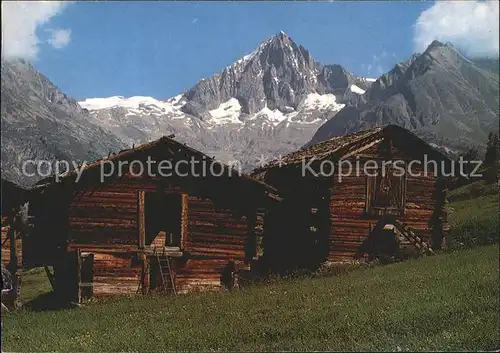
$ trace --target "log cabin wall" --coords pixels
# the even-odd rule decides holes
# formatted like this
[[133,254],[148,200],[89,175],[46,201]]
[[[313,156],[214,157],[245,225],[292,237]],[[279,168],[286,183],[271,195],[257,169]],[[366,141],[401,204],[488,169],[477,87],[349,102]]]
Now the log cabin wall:
[[[342,182],[337,184],[331,197],[330,205],[331,215],[331,229],[329,239],[329,261],[336,261],[353,259],[362,243],[368,238],[370,232],[381,218],[380,216],[370,215],[365,214],[366,196],[366,177],[343,177]],[[436,201],[434,195],[436,181],[434,177],[407,177],[406,184],[406,198],[404,214],[396,218],[413,228],[416,234],[428,244],[432,244],[433,228],[429,224],[435,211]]]
[[[338,173],[328,177],[328,189],[322,188],[322,195],[328,199],[328,222],[319,217],[320,227],[328,227],[327,236],[325,261],[347,261],[355,259],[356,254],[382,216],[367,211],[368,179],[361,169],[360,173],[353,172],[350,176],[342,176],[340,183]],[[276,214],[266,223],[270,225],[268,229],[267,249],[272,253],[267,255],[283,261],[288,257],[309,257],[321,260],[321,256],[312,256],[304,245],[311,238],[311,234],[302,225],[306,225],[310,216],[310,207],[316,208],[317,212],[322,210],[320,199],[315,202],[305,195],[312,194],[311,182],[300,176],[301,168],[275,168],[267,172],[266,181],[278,188],[284,199],[281,205],[282,214]],[[434,169],[431,164],[427,171],[427,175],[423,175],[423,167],[413,163],[412,168],[413,173],[421,172],[422,176],[413,176],[406,174],[404,178],[404,208],[402,214],[396,217],[406,225],[413,228],[419,237],[436,248],[441,247],[440,239],[433,239],[433,232],[441,233],[446,223],[446,215],[443,208],[444,204],[445,192],[434,173]],[[389,158],[380,154],[382,141],[348,157],[353,166],[358,158],[362,162],[367,160],[403,160],[407,166],[412,160],[418,160],[423,163],[423,155],[412,156],[391,144]],[[433,223],[438,218],[444,222],[433,228]],[[303,251],[290,251],[290,245],[294,243],[296,248]],[[288,262],[280,265],[285,268],[291,266]],[[324,182],[319,178],[315,178],[318,185]],[[291,205],[286,211],[286,205]],[[302,188],[304,192],[298,192]]]
[[[371,230],[382,217],[375,215],[366,214],[367,190],[367,178],[361,171],[360,176],[343,176],[340,183],[337,173],[334,177],[330,204],[331,218],[331,225],[328,260],[335,261],[352,259],[361,245],[367,238]],[[437,203],[436,194],[440,191],[436,189],[437,179],[434,175],[434,170],[431,165],[428,169],[428,173],[425,177],[423,167],[415,164],[412,167],[413,174],[421,173],[421,176],[412,176],[407,173],[405,177],[406,181],[406,188],[404,210],[403,215],[396,217],[401,221],[415,230],[416,234],[428,243],[432,244],[433,229],[431,225],[433,215],[436,211]],[[381,158],[378,152],[380,145],[376,145],[362,153],[360,160]],[[391,147],[392,160],[404,160],[407,164],[413,159],[397,148]],[[355,164],[355,158],[351,158],[351,162]]]
[[85,189],[72,192],[67,209],[67,215],[60,218],[59,223],[67,223],[67,252],[73,252],[77,251],[93,255],[92,273],[93,295],[136,294],[140,285],[141,273],[142,266],[138,258],[138,229],[137,225],[138,211],[138,190],[156,190],[156,185],[139,180],[125,175],[123,178],[108,184],[99,184]]
[[[167,184],[157,179],[147,179],[125,175],[121,178],[105,184],[99,184],[77,191],[71,192],[66,211],[56,214],[51,211],[50,224],[59,224],[58,228],[67,235],[67,251],[93,254],[93,295],[136,294],[142,288],[149,292],[150,274],[158,266],[151,250],[154,246],[165,247],[165,233],[161,232],[155,238],[145,239],[145,245],[140,245],[140,217],[139,196],[141,192],[152,193],[181,194],[182,208],[179,215],[182,238],[180,246],[183,256],[172,261],[173,276],[178,293],[221,288],[221,273],[232,260],[239,269],[248,268],[249,259],[253,257],[256,249],[254,219],[256,210],[250,212],[248,208],[238,210],[223,197],[215,201],[206,197],[195,196],[196,190],[189,194],[187,189]],[[56,232],[38,217],[38,226],[53,237]],[[144,250],[149,250],[149,256],[142,255]],[[44,202],[51,202],[50,198],[46,197]]]
[[[97,183],[93,186],[73,193],[69,206],[68,218],[69,226],[68,240],[71,247],[78,247],[85,251],[96,247],[102,249],[110,248],[123,251],[135,250],[138,246],[138,191],[153,192],[158,192],[158,187],[154,180],[147,180],[125,174],[123,177],[110,183],[103,184]],[[171,192],[180,192],[179,188],[172,188]]]
[[[82,178],[76,184],[77,172],[66,173],[58,183],[53,179],[43,180],[35,189],[32,210],[35,221],[35,230],[30,249],[45,249],[32,254],[38,264],[54,266],[55,277],[61,272],[62,282],[67,282],[67,291],[72,292],[75,286],[83,280],[93,282],[93,294],[131,294],[158,289],[158,276],[166,283],[162,266],[167,265],[169,282],[178,292],[220,288],[222,274],[234,265],[243,269],[256,254],[255,222],[257,207],[279,200],[272,187],[236,172],[207,156],[167,137],[162,137],[156,141],[106,157],[105,165],[100,161],[93,162],[83,170]],[[206,164],[198,163],[194,169],[175,172],[188,173],[183,176],[155,177],[136,171],[123,175],[110,168],[124,162],[131,163],[136,160],[149,161],[150,157],[154,161],[186,162],[193,159],[210,163],[210,170]],[[100,183],[102,167],[105,172],[114,176]],[[91,267],[91,274],[76,270]],[[215,174],[200,177],[208,172]],[[158,169],[152,171],[158,175]]]
[[7,267],[10,271],[15,272],[17,269],[22,267],[23,255],[23,237],[25,228],[21,219],[20,211],[27,200],[27,191],[16,184],[2,178],[1,181],[1,241],[2,247],[1,254],[2,264]]
[[185,292],[201,290],[213,290],[221,287],[221,275],[224,268],[230,261],[234,261],[237,269],[247,268],[249,258],[253,257],[256,244],[252,247],[252,240],[255,235],[252,215],[243,216],[236,214],[234,210],[215,204],[211,199],[205,199],[189,194],[187,206],[188,221],[187,228],[187,236],[184,249],[189,258],[176,260],[175,265],[176,285],[178,292]]
[[[1,256],[2,264],[8,269],[16,268],[20,268],[22,265],[22,237],[18,234],[14,230],[12,225],[8,223],[7,217],[2,217],[1,222],[1,245],[2,243]],[[17,261],[17,266],[13,266],[12,260]],[[15,238],[14,247],[11,246],[12,242],[10,241]],[[12,256],[15,251],[15,258]]]
[[108,295],[128,295],[137,294],[140,287],[141,271],[142,267],[137,257],[137,253],[110,253],[93,250],[92,253],[94,255],[93,264],[93,295],[97,296]]

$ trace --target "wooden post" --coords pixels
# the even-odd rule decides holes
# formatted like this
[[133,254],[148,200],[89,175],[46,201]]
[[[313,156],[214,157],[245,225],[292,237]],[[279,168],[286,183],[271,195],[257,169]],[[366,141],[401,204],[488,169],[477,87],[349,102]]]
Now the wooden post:
[[16,234],[15,227],[16,221],[16,217],[13,217],[9,226],[9,230],[10,254],[10,261],[8,270],[10,271],[13,277],[14,277],[17,272],[18,266],[17,249]]
[[77,299],[77,303],[80,304],[82,300],[81,295],[81,273],[82,265],[80,249],[78,247],[76,251],[77,263],[77,280],[78,284]]
[[373,197],[373,193],[375,188],[375,185],[376,177],[370,175],[369,177],[367,174],[366,179],[366,193],[365,208],[365,212],[370,214],[371,210],[371,202]]
[[184,249],[187,240],[188,230],[188,195],[186,194],[181,194],[181,229],[180,250]]
[[143,191],[139,191],[138,194],[138,237],[139,235],[138,242],[138,246],[140,249],[144,249],[145,245],[145,192]]
[[21,295],[21,275],[18,270],[15,275],[15,276],[12,277],[15,278],[15,284],[16,296],[14,302],[14,307],[17,309],[21,308],[23,303],[22,304]]
[[257,236],[255,231],[256,215],[256,211],[254,210],[248,212],[246,217],[247,219],[247,232],[245,244],[245,256],[244,260],[245,264],[249,266],[252,261],[257,255]]
[[138,191],[138,250],[138,258],[141,264],[140,287],[143,294],[145,294],[147,290],[148,276],[148,265],[146,256],[144,252],[145,244],[146,233],[145,224],[145,191]]
[[48,278],[50,283],[53,290],[54,291],[56,291],[56,287],[55,278],[54,274],[51,273],[49,267],[46,265],[44,265],[44,269]]
[[20,295],[20,289],[21,281],[18,267],[18,260],[17,236],[16,225],[18,224],[18,220],[16,216],[14,216],[11,221],[9,229],[10,253],[10,258],[9,271],[11,272],[12,284],[13,289],[15,296],[12,302],[15,308],[19,308],[21,306]]
[[139,259],[141,263],[141,267],[140,286],[142,294],[147,294],[149,285],[149,263],[145,254],[144,253],[140,253],[139,255]]

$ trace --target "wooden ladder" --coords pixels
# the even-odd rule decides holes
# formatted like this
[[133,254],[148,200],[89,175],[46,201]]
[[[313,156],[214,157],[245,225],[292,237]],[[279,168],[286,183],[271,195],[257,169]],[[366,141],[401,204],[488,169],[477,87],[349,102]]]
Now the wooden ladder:
[[434,254],[434,251],[428,245],[428,244],[415,234],[414,230],[410,227],[398,220],[397,219],[394,223],[400,233],[414,246],[418,249],[419,249],[421,253],[425,253]]
[[158,266],[162,281],[162,286],[165,293],[167,292],[167,277],[169,279],[173,294],[177,294],[176,291],[175,282],[171,265],[169,257],[164,255],[163,256],[158,252],[156,246],[153,253],[156,258]]

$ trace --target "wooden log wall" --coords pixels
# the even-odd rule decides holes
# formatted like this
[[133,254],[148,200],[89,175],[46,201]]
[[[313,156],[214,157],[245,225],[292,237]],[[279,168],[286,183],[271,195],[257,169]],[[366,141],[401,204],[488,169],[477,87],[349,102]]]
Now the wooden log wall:
[[[108,184],[100,184],[82,191],[75,192],[69,205],[68,230],[69,251],[78,250],[94,254],[93,267],[93,295],[110,295],[135,294],[140,287],[142,270],[145,265],[144,273],[146,277],[149,272],[147,268],[149,261],[143,256],[139,256],[139,191],[157,192],[157,185],[154,180],[146,180],[126,175],[120,179]],[[153,239],[154,244],[164,243],[164,234],[162,239]],[[165,192],[180,192],[179,188],[165,189]],[[145,278],[147,284],[149,279]]]
[[135,254],[130,254],[122,253],[118,254],[100,253],[94,253],[93,268],[93,295],[120,295],[127,294],[129,295],[136,294],[139,288],[141,273],[141,265]]
[[[358,249],[367,238],[370,230],[376,225],[380,217],[365,215],[366,191],[366,177],[361,172],[359,176],[352,176],[342,177],[342,181],[338,183],[338,176],[334,175],[330,205],[330,216],[331,226],[329,238],[329,251],[328,260],[333,261],[348,260],[353,259]],[[432,174],[434,168],[430,167],[428,175],[414,176],[406,175],[406,193],[404,215],[398,218],[406,225],[414,229],[416,234],[427,243],[431,243],[432,228],[429,224],[436,207],[435,191],[436,177]],[[392,160],[400,159],[409,162],[411,159],[399,149],[391,147]],[[378,157],[378,144],[363,152],[363,156],[367,158],[371,157]],[[411,170],[415,173],[424,172],[423,166],[413,165]]]
[[101,187],[96,190],[86,190],[81,196],[77,193],[70,204],[69,220],[69,240],[71,244],[136,245],[138,240],[137,231],[137,211],[138,207],[137,192],[134,188],[128,185],[115,185],[105,187]]
[[[321,214],[324,206],[326,215],[325,223],[321,215],[313,224],[316,228],[318,220],[326,228],[326,261],[336,261],[353,260],[358,251],[382,216],[371,215],[367,214],[367,177],[361,169],[359,174],[353,173],[349,176],[342,176],[340,183],[338,173],[330,177],[328,189],[324,194],[328,200],[325,206],[320,203],[315,204],[309,196],[315,189],[310,182],[316,183],[316,188],[321,185],[321,180],[317,178],[313,181],[300,175],[301,169],[292,167],[288,168],[278,168],[269,170],[266,176],[266,181],[278,187],[284,200],[280,206],[281,212],[273,212],[266,221],[266,246],[263,255],[273,262],[276,258],[283,263],[270,265],[276,269],[291,267],[286,258],[295,257],[314,257],[305,245],[311,237],[311,233],[303,229],[302,225],[307,223],[310,216],[309,207],[316,208],[317,216]],[[446,219],[441,200],[445,192],[438,184],[431,165],[427,175],[415,176],[406,175],[405,196],[405,206],[403,214],[397,218],[415,230],[416,235],[431,245],[433,230],[430,224],[437,214]],[[412,155],[390,143],[386,140],[361,148],[349,157],[354,166],[358,158],[362,169],[364,160],[378,159],[383,160],[403,160],[407,163],[415,159],[424,161],[422,153],[417,149],[411,151]],[[412,172],[424,172],[422,165],[412,164]],[[302,250],[293,252],[293,247]]]
[[[151,266],[156,266],[154,257],[141,253],[152,246],[166,243],[162,233],[149,244],[142,248],[139,243],[140,214],[139,195],[144,192],[158,192],[157,180],[136,178],[125,176],[108,184],[100,184],[82,191],[74,191],[68,206],[67,217],[68,251],[79,251],[93,254],[93,295],[134,294],[140,289],[149,290]],[[213,290],[221,287],[221,275],[225,266],[232,260],[240,270],[248,267],[246,257],[254,255],[256,243],[251,241],[255,233],[254,218],[237,214],[233,206],[227,206],[223,197],[217,205],[212,200],[191,195],[179,187],[166,187],[162,185],[162,192],[173,192],[181,194],[181,250],[185,254],[180,258],[175,258],[172,263],[176,288],[179,293],[203,290]],[[144,282],[144,288],[140,288],[140,283]]]
[[[12,259],[11,254],[12,253],[11,240],[12,234],[10,233],[14,231],[11,224],[7,224],[7,217],[2,217],[1,222],[1,245],[2,243],[1,256],[2,264],[8,268],[10,268]],[[17,260],[17,264],[16,268],[20,268],[22,263],[22,237],[17,236],[14,244]]]
[[247,238],[254,233],[254,225],[248,217],[235,215],[234,210],[217,207],[213,201],[189,195],[187,209],[188,214],[187,237],[184,249],[189,256],[187,260],[175,261],[176,287],[179,293],[191,291],[217,289],[221,287],[221,275],[224,267],[230,261],[234,261],[238,269],[246,268],[245,261]]

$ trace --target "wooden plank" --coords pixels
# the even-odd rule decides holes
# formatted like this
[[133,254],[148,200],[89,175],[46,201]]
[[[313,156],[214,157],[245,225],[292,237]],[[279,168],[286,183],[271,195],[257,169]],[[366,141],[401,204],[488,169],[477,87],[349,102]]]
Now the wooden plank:
[[138,240],[139,248],[144,248],[145,244],[146,233],[145,230],[145,191],[139,191],[138,194],[138,232],[139,238]]
[[146,256],[141,256],[141,271],[140,282],[140,286],[142,293],[143,294],[147,294],[147,293],[149,286],[149,268],[150,263],[147,258]]
[[181,195],[181,232],[180,249],[184,249],[187,240],[188,234],[188,216],[189,212],[188,205],[188,195],[184,193],[184,194]]
[[76,250],[77,260],[77,279],[78,283],[77,298],[77,303],[81,303],[81,285],[80,287],[81,281],[81,272],[82,264],[80,248]]

